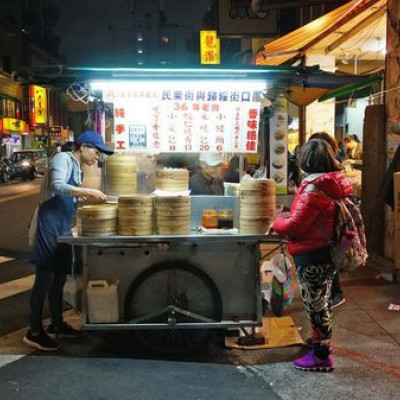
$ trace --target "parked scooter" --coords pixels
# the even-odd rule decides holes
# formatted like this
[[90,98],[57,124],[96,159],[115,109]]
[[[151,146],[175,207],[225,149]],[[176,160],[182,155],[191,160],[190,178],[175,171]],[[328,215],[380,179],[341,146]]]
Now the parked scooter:
[[10,163],[8,159],[4,157],[0,157],[0,182],[6,183],[9,181],[10,177]]

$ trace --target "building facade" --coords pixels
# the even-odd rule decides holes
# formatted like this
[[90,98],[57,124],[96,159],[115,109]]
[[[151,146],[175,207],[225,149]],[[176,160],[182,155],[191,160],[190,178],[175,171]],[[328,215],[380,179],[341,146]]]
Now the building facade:
[[46,119],[37,125],[32,118],[32,109],[33,105],[29,87],[21,84],[15,79],[18,71],[22,69],[36,68],[59,63],[58,50],[58,39],[52,34],[52,29],[57,20],[57,11],[50,0],[15,0],[11,2],[6,0],[0,0],[0,131],[1,155],[8,157],[13,151],[33,146],[43,142],[47,144],[49,137],[49,127],[66,125],[66,118],[65,105],[61,95],[54,89],[44,88],[46,99]]

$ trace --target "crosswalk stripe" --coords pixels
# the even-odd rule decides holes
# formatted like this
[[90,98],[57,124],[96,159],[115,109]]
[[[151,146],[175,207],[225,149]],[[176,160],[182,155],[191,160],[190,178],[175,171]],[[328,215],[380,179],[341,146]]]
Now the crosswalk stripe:
[[0,199],[0,203],[2,203],[14,200],[19,198],[31,196],[40,192],[39,191],[38,189],[35,190],[27,191],[27,192],[11,196],[2,198]]
[[3,263],[15,260],[15,258],[3,256],[0,256],[0,263]]
[[34,274],[26,277],[7,282],[0,285],[0,300],[31,290],[33,286],[35,276]]
[[25,356],[30,354],[35,350],[23,344],[22,340],[26,333],[26,329],[21,329],[0,338],[0,368]]
[[[37,350],[31,348],[24,344],[22,340],[25,335],[27,331],[27,327],[19,330],[6,335],[0,337],[0,368],[1,368],[23,357],[31,354]],[[75,328],[79,330],[79,325],[80,321],[79,317],[73,310],[68,310],[63,313],[63,319]],[[44,327],[50,323],[50,319],[48,318],[43,321]]]

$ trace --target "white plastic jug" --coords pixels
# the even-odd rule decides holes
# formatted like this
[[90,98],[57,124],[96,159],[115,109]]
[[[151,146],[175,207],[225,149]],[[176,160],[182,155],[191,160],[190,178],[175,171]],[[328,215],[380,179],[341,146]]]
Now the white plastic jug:
[[118,322],[119,318],[118,297],[118,282],[112,283],[111,284],[106,280],[93,280],[88,282],[87,289],[87,297],[88,319],[90,323],[111,323]]

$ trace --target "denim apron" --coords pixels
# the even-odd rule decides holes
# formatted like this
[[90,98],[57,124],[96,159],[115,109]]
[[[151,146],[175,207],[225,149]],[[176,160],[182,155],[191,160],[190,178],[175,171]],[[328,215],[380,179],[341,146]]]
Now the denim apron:
[[[33,248],[29,258],[29,261],[38,267],[50,270],[61,269],[66,273],[70,273],[72,265],[72,247],[67,244],[62,244],[57,242],[57,236],[72,236],[71,230],[76,209],[75,197],[62,195],[56,195],[42,204],[39,209],[38,225],[37,232]],[[72,174],[67,183],[76,186],[77,186]]]

